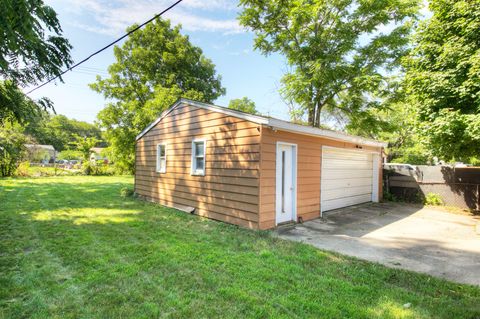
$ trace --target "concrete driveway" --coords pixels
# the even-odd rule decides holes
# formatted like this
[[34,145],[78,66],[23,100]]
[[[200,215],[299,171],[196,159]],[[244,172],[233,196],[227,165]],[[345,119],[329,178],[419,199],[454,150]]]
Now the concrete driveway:
[[470,216],[453,214],[434,208],[394,203],[370,203],[336,210],[324,214],[324,218],[314,220],[288,227],[281,228],[276,231],[279,236],[286,239],[304,242],[322,249],[333,251],[367,260],[381,263],[387,266],[406,269],[425,273],[457,282],[480,285],[480,232],[480,225],[476,228],[476,224],[480,220]]

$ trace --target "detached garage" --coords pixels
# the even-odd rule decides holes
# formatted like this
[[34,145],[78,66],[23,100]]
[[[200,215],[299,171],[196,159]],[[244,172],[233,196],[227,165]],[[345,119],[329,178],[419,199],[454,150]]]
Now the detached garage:
[[381,158],[383,143],[334,131],[309,127],[267,117],[253,115],[221,107],[189,100],[181,99],[137,136],[135,187],[136,193],[147,200],[193,212],[199,215],[251,228],[264,229],[273,228],[280,224],[318,218],[324,211],[371,201],[377,201],[382,197],[381,168]]

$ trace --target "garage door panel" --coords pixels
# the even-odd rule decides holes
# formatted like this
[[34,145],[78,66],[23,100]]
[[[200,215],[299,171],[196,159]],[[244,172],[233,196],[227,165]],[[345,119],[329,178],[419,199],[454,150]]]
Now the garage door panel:
[[356,160],[352,160],[336,159],[334,160],[330,159],[326,159],[323,168],[326,169],[341,169],[352,170],[352,168],[359,169],[372,169],[372,162],[363,160],[364,161]]
[[322,156],[321,191],[321,210],[325,211],[367,202],[372,201],[373,169],[373,155],[368,153],[343,149],[324,149]]
[[369,178],[371,179],[373,174],[372,169],[354,170],[341,170],[343,169],[335,170],[329,169],[324,169],[322,172],[322,180],[328,181],[329,180],[333,180],[349,178],[351,179],[356,178]]
[[372,155],[367,153],[353,152],[347,152],[349,153],[343,152],[338,152],[324,151],[323,156],[323,158],[328,159],[335,159],[350,160],[367,161],[371,161],[372,157]]
[[322,201],[322,211],[326,211],[335,209],[348,206],[359,204],[371,201],[371,194],[366,194],[368,195],[362,195],[354,196],[346,198],[342,198],[330,200]]
[[322,196],[323,200],[328,200],[346,198],[354,196],[365,195],[367,195],[371,197],[372,187],[371,185],[364,185],[366,186],[361,186],[344,188],[330,189],[326,190],[322,190]]
[[355,187],[360,186],[372,186],[372,178],[370,177],[364,177],[366,178],[361,178],[351,179],[353,178],[335,179],[329,180],[322,184],[322,191],[327,190],[343,188]]

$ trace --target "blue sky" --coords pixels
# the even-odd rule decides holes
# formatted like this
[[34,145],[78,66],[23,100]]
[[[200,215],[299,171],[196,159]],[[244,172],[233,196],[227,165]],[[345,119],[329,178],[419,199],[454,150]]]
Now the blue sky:
[[[175,24],[182,23],[183,34],[189,35],[191,42],[203,49],[205,55],[212,60],[222,78],[222,84],[227,90],[226,95],[216,99],[215,104],[226,106],[230,99],[246,96],[255,101],[258,110],[262,113],[288,120],[288,110],[278,94],[280,79],[286,68],[285,60],[279,55],[264,56],[253,50],[253,34],[243,29],[236,20],[238,12],[237,1],[221,0],[185,0],[164,16]],[[75,61],[79,61],[124,33],[125,28],[131,24],[145,21],[171,4],[175,0],[119,0],[115,1],[95,0],[47,0],[46,3],[54,8],[58,14],[65,35],[73,46],[72,55]],[[33,98],[45,96],[50,98],[54,103],[57,113],[73,118],[90,122],[94,121],[99,110],[103,108],[106,102],[101,95],[94,92],[88,88],[88,84],[94,82],[96,73],[105,77],[108,65],[114,62],[113,49],[108,49],[90,60],[77,69],[64,75],[64,83],[50,84],[32,93]]]

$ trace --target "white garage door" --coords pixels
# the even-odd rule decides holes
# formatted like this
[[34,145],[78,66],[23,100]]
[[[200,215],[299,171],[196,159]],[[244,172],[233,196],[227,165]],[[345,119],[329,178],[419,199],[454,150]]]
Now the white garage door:
[[334,209],[371,201],[376,200],[378,183],[378,170],[373,169],[375,163],[378,157],[371,153],[333,148],[324,148],[322,155],[321,190],[321,208],[322,212]]

